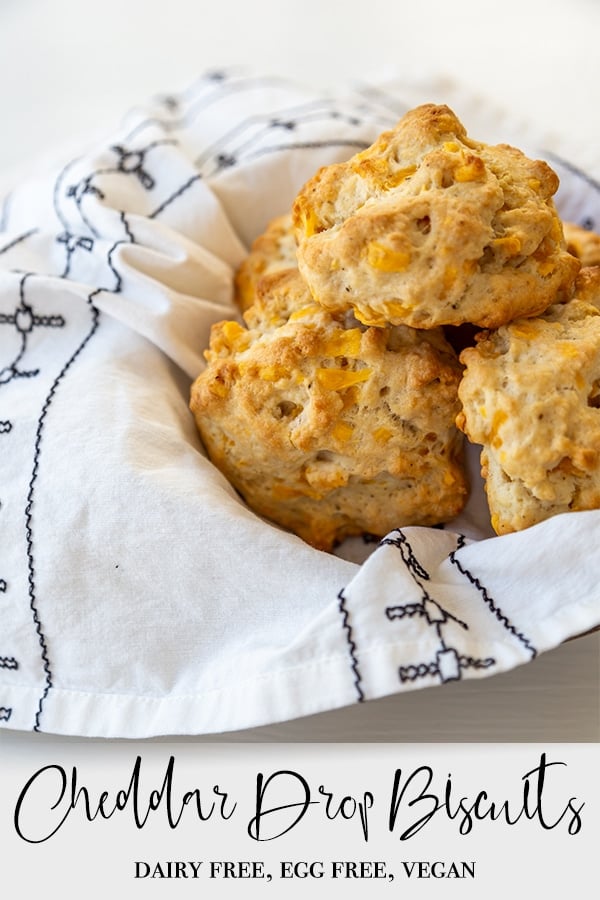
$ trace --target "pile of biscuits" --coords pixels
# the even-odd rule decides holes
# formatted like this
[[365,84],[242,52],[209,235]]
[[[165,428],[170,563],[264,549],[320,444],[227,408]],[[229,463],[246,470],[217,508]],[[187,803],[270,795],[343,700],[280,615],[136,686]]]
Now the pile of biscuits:
[[600,266],[600,237],[561,221],[552,202],[559,180],[550,167],[507,145],[492,146],[472,140],[449,107],[426,104],[409,112],[370,147],[345,162],[321,168],[299,193],[290,212],[270,223],[236,274],[236,294],[245,325],[230,320],[213,326],[206,368],[192,386],[190,405],[209,456],[255,512],[292,531],[316,547],[329,550],[350,534],[383,535],[398,526],[440,524],[452,520],[467,502],[468,486],[463,463],[463,434],[482,446],[482,465],[492,523],[498,534],[523,528],[562,511],[600,507]]

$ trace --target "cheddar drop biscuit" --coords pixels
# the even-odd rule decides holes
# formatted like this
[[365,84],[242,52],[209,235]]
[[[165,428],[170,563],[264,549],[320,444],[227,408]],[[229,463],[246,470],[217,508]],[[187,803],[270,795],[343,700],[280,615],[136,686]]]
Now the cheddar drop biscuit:
[[[459,408],[457,396],[460,368],[455,355],[439,330],[424,332],[404,327],[367,328],[346,314],[337,318],[315,304],[297,271],[276,284],[261,313],[248,309],[246,315],[256,326],[248,329],[235,322],[223,322],[213,327],[206,368],[193,385],[190,405],[209,456],[257,513],[290,530],[318,548],[329,550],[346,536],[367,532],[381,536],[399,525],[439,523],[453,518],[464,505],[467,489],[461,459],[461,437],[454,421]],[[264,325],[264,312],[275,309],[280,322]],[[277,296],[281,289],[288,291],[288,299]]]
[[516,320],[494,332],[481,334],[477,346],[463,351],[460,359],[467,366],[458,392],[464,409],[456,421],[472,441],[482,445],[481,460],[493,528],[500,534],[520,530],[562,512],[600,508],[600,268],[585,268],[577,279],[574,299],[567,303],[554,305],[540,317]]
[[472,140],[449,107],[426,104],[407,113],[393,130],[383,133],[372,146],[343,163],[322,168],[300,191],[292,208],[299,268],[315,299],[333,313],[351,306],[358,320],[369,325],[401,324],[419,328],[468,323],[495,328],[516,317],[540,314],[563,294],[567,297],[581,263],[566,251],[562,229],[552,198],[558,187],[558,177],[545,162],[532,160],[508,145],[491,146]]

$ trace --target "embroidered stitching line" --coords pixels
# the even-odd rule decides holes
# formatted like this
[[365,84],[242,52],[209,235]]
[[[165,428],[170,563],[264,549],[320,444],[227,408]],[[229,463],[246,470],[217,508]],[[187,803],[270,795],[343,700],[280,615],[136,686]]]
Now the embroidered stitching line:
[[21,345],[14,359],[0,371],[0,387],[16,378],[30,378],[39,374],[39,369],[23,370],[18,368],[18,364],[27,352],[28,338],[34,327],[38,326],[55,328],[64,327],[65,321],[61,315],[47,315],[41,316],[34,313],[32,306],[27,303],[25,297],[25,284],[28,278],[33,277],[35,273],[28,272],[22,276],[19,286],[19,303],[12,314],[0,314],[0,324],[8,324],[13,325],[20,336]]
[[0,434],[5,434],[9,433],[12,429],[12,422],[8,420],[2,420],[0,423]]
[[145,159],[147,152],[157,146],[166,145],[175,145],[179,142],[172,138],[166,138],[154,141],[141,150],[129,149],[121,145],[114,145],[110,148],[117,154],[118,158],[116,171],[125,174],[134,174],[146,190],[152,190],[156,183],[154,178],[144,167]]
[[344,589],[341,589],[338,595],[339,610],[342,616],[343,624],[342,626],[346,633],[346,637],[351,663],[351,668],[354,678],[354,683],[357,695],[358,702],[363,702],[365,699],[361,684],[361,677],[358,665],[358,661],[356,653],[357,649],[353,636],[353,630],[349,620],[349,613],[346,604],[346,598],[344,593]]
[[[127,220],[125,211],[120,211],[120,219],[123,225],[126,234],[129,239],[129,243],[135,243],[135,239],[130,227],[128,220]],[[112,257],[111,259],[111,268],[117,275],[119,279],[119,287],[121,284],[121,279],[120,277],[112,265]],[[126,242],[119,242],[122,243],[128,243]]]
[[456,550],[451,552],[449,556],[451,562],[458,570],[478,591],[485,603],[496,618],[508,632],[518,639],[521,644],[530,652],[532,659],[537,656],[537,651],[528,638],[514,626],[489,594],[484,585],[467,569],[462,565],[456,557],[456,552],[465,546],[465,537],[461,534],[458,538]]
[[409,603],[386,607],[385,614],[389,621],[417,616],[425,618],[429,626],[434,628],[440,643],[440,647],[435,654],[435,659],[427,662],[399,667],[398,673],[401,683],[413,682],[426,677],[438,677],[443,683],[462,679],[462,670],[470,668],[483,669],[493,666],[496,662],[494,658],[477,659],[460,653],[453,647],[447,645],[443,635],[443,627],[450,619],[463,629],[468,631],[468,625],[445,609],[427,591],[422,582],[430,581],[430,576],[415,555],[411,545],[401,530],[397,529],[393,538],[385,538],[380,542],[380,546],[395,546],[400,552],[403,562],[422,594],[421,603]]
[[60,206],[59,199],[62,184],[68,172],[79,160],[79,157],[68,162],[59,173],[54,183],[53,192],[53,206],[55,214],[63,229],[65,234],[70,235],[71,233],[70,225]]
[[45,678],[45,684],[35,717],[34,731],[40,731],[40,722],[44,703],[53,684],[51,667],[46,639],[44,634],[38,609],[35,582],[35,570],[33,528],[33,514],[35,487],[38,476],[44,427],[49,410],[59,385],[97,330],[99,322],[99,312],[91,301],[91,294],[87,299],[92,311],[92,326],[75,351],[67,361],[54,381],[45,399],[37,425],[34,447],[33,467],[29,483],[25,513],[25,522],[28,574],[28,593],[31,612],[41,651],[41,656]]
[[[159,146],[178,144],[175,138],[164,138],[153,141],[140,149],[130,149],[121,144],[112,146],[111,150],[117,157],[116,165],[97,169],[66,188],[64,196],[73,200],[81,221],[94,238],[101,238],[100,233],[84,211],[83,200],[88,195],[93,195],[104,201],[106,193],[92,181],[96,178],[105,175],[123,174],[135,177],[148,192],[155,188],[155,179],[145,167],[147,153]],[[61,209],[59,200],[61,196],[62,185],[68,171],[78,160],[74,160],[66,165],[59,174],[54,184],[53,195],[53,204],[55,213],[63,228],[63,234],[57,239],[66,245],[67,257],[63,278],[67,275],[70,269],[70,257],[78,245],[89,251],[94,246],[89,237],[74,234],[67,217]]]
[[[43,431],[47,415],[59,385],[96,332],[100,322],[100,312],[93,302],[93,298],[108,288],[99,287],[88,295],[87,301],[92,313],[92,323],[90,329],[72,355],[67,361],[54,381],[46,398],[37,424],[32,472],[29,484],[25,514],[28,568],[28,592],[33,621],[38,635],[45,678],[45,686],[39,701],[33,730],[39,731],[44,703],[53,685],[52,672],[46,639],[44,634],[38,609],[35,585],[35,567],[33,541],[33,510],[35,486],[39,469]],[[122,285],[122,279],[112,260],[113,253],[120,244],[134,242],[134,237],[126,217],[126,212],[120,211],[120,218],[130,241],[117,240],[111,247],[107,255],[107,262],[116,279],[112,293],[120,293]]]
[[[236,137],[241,135],[254,125],[263,125],[262,129],[258,131],[237,148],[237,153],[245,150],[261,137],[272,129],[277,128],[292,131],[300,124],[309,121],[324,119],[340,119],[345,116],[333,107],[330,101],[323,99],[280,109],[281,110],[261,115],[257,114],[250,116],[225,133],[218,142],[209,145],[195,161],[195,165],[200,167],[216,154],[221,146]],[[358,124],[358,120],[354,117],[350,124]],[[345,117],[350,120],[350,116]]]
[[0,657],[0,669],[4,669],[17,670],[19,667],[18,661],[13,657]]
[[330,147],[353,147],[359,149],[366,149],[370,144],[364,141],[351,139],[332,139],[330,140],[316,141],[294,142],[278,145],[273,145],[261,148],[247,155],[245,159],[254,159],[267,154],[294,149],[316,149]]
[[13,248],[21,243],[31,236],[39,231],[39,228],[32,228],[17,237],[4,246],[0,248],[0,255],[1,255],[9,251]]
[[8,722],[12,714],[12,708],[0,706],[0,721]]
[[192,176],[180,187],[174,192],[151,213],[149,215],[150,219],[156,218],[166,208],[186,191],[196,182],[202,179],[201,173],[197,173]]
[[67,279],[70,272],[72,258],[75,252],[79,247],[89,252],[93,251],[94,241],[91,237],[82,237],[65,231],[56,237],[56,242],[61,243],[65,245],[66,256],[65,267],[60,277]]
[[[363,140],[353,139],[325,139],[318,141],[292,141],[256,149],[250,153],[252,147],[257,144],[267,135],[274,130],[292,132],[307,121],[315,120],[316,115],[288,119],[269,117],[261,117],[261,121],[266,120],[263,128],[237,146],[217,153],[220,148],[226,148],[230,139],[237,134],[235,130],[224,136],[216,143],[206,150],[193,163],[200,169],[212,160],[217,163],[212,175],[221,170],[234,165],[238,162],[257,158],[265,154],[292,149],[306,149],[333,146],[346,146],[364,150],[369,144]],[[320,114],[318,118],[340,120],[343,115],[330,110]],[[243,123],[238,131],[258,122],[258,117],[251,117]],[[360,121],[357,117],[345,116],[349,124],[359,125]]]

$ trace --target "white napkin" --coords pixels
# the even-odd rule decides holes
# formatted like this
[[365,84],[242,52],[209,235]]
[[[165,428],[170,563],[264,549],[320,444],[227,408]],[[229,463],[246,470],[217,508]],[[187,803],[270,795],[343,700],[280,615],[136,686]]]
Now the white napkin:
[[[187,404],[190,382],[201,370],[211,323],[236,314],[231,301],[232,272],[270,218],[288,209],[297,190],[318,166],[346,158],[419,101],[450,102],[476,138],[519,142],[505,122],[448,85],[380,85],[328,99],[279,80],[215,72],[200,78],[189,90],[132,112],[109,139],[53,173],[35,175],[3,200],[0,217],[0,726],[76,735],[118,737],[221,732],[283,720],[405,690],[492,675],[520,664],[600,622],[600,561],[593,551],[600,539],[600,513],[566,514],[519,534],[490,539],[478,478],[466,513],[446,530],[411,528],[395,531],[377,547],[349,541],[338,556],[321,553],[252,514],[203,454]],[[571,219],[600,221],[600,189],[588,177],[553,159],[563,179],[559,203]]]

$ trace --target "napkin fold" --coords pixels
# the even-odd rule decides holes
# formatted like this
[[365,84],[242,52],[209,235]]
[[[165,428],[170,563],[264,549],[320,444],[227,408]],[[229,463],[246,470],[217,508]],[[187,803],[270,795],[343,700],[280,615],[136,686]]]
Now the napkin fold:
[[[232,274],[270,218],[286,211],[300,186],[320,166],[347,158],[419,101],[449,102],[477,138],[512,142],[531,152],[507,124],[483,112],[462,90],[442,84],[363,86],[339,96],[320,96],[282,79],[211,71],[180,94],[162,96],[130,114],[107,140],[49,174],[34,174],[3,199],[0,219],[0,726],[81,736],[128,737],[224,732],[293,718],[392,693],[494,674],[524,663],[600,622],[600,561],[592,551],[600,537],[600,512],[567,514],[515,535],[491,538],[474,448],[469,452],[475,488],[465,513],[445,529],[406,528],[393,531],[377,546],[349,540],[336,555],[322,553],[252,513],[206,457],[187,406],[190,382],[200,371],[212,323],[238,315],[232,303]],[[589,176],[554,155],[550,161],[562,177],[558,205],[564,217],[592,225],[600,223],[600,186]]]

